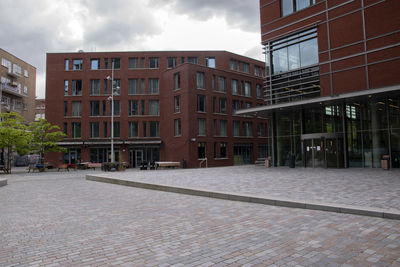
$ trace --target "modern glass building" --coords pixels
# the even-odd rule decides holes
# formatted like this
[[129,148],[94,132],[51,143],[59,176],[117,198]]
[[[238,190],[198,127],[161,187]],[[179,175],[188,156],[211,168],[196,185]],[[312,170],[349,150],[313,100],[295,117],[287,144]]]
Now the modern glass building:
[[400,2],[395,0],[379,1],[356,0],[352,1],[294,0],[260,0],[262,38],[265,49],[266,61],[266,77],[264,85],[265,106],[238,111],[238,114],[253,114],[268,118],[268,153],[274,166],[286,166],[294,163],[298,166],[334,168],[361,167],[400,167],[400,22],[395,10],[400,10]]

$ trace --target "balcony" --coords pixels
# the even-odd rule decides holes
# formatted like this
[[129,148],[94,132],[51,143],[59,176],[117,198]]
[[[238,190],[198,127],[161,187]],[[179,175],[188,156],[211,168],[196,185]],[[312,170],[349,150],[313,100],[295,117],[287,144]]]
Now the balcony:
[[12,94],[12,95],[20,97],[24,96],[21,91],[21,88],[19,88],[15,86],[8,84],[4,83],[0,83],[0,90],[1,90],[6,93]]

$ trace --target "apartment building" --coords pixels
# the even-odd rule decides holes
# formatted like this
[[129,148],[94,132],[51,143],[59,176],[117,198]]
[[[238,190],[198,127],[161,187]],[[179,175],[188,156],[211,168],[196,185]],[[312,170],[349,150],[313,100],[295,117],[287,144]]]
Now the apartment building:
[[376,168],[389,166],[393,168],[400,168],[400,22],[399,18],[400,0],[260,0],[261,34],[266,56],[266,78],[264,84],[266,106],[253,108],[238,112],[238,114],[257,114],[268,119],[270,123],[268,152],[275,166],[295,165],[309,167],[372,167]]
[[[224,51],[160,51],[158,52],[105,52],[47,53],[46,88],[46,119],[53,124],[57,124],[68,135],[61,144],[69,150],[62,155],[54,153],[47,156],[47,160],[55,163],[98,162],[108,162],[111,158],[111,89],[113,93],[114,107],[113,113],[114,147],[115,160],[129,162],[130,167],[137,167],[144,161],[164,161],[185,162],[186,167],[213,166],[222,166],[253,163],[258,158],[265,158],[267,151],[267,119],[234,114],[236,110],[263,105],[262,86],[266,63]],[[114,82],[113,86],[110,77]]]
[[28,122],[32,122],[34,118],[36,87],[36,68],[15,56],[0,48],[0,56],[1,60],[0,73],[0,112],[17,112]]

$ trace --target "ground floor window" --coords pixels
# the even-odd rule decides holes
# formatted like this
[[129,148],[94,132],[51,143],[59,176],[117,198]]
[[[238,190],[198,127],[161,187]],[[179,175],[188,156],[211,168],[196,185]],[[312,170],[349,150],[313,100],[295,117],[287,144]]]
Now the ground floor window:
[[253,164],[254,163],[253,158],[253,144],[234,144],[234,165],[251,164]]

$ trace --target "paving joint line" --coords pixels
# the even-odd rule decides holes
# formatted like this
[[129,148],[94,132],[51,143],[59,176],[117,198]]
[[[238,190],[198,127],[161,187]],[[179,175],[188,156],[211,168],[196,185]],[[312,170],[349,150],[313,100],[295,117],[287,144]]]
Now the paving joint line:
[[147,183],[129,180],[125,180],[116,178],[105,177],[96,175],[86,175],[86,180],[113,184],[160,191],[183,194],[220,199],[243,202],[254,203],[266,205],[305,209],[340,213],[376,217],[388,219],[400,220],[400,212],[395,211],[369,207],[361,207],[350,205],[325,203],[303,202],[290,199],[280,198],[268,198],[261,196],[243,194],[227,192],[205,190],[201,189],[159,184],[151,183]]

